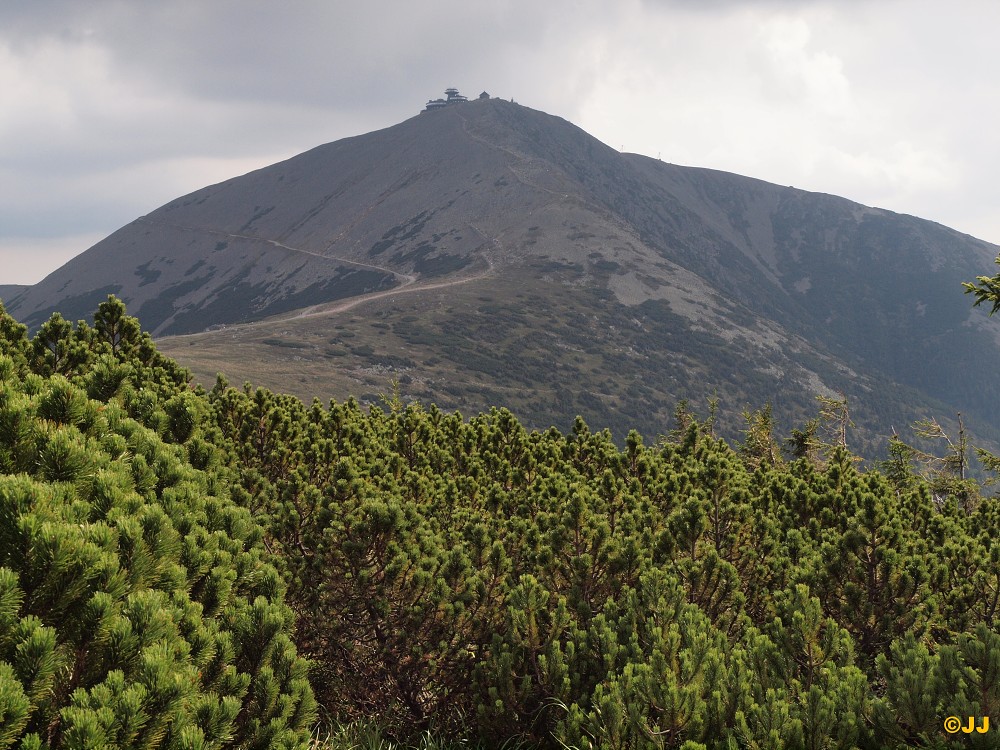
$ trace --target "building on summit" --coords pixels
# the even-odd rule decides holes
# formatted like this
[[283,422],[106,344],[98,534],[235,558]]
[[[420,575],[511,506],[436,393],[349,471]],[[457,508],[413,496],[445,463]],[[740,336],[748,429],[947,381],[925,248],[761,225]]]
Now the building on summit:
[[[439,109],[452,105],[468,102],[468,98],[460,94],[456,88],[448,88],[445,92],[446,98],[433,99],[428,101],[423,112]],[[489,98],[488,93],[484,92],[479,96],[480,99]]]

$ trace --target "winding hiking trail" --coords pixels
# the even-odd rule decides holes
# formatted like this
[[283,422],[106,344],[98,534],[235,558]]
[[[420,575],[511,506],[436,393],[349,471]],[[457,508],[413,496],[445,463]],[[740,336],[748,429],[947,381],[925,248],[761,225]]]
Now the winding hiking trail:
[[482,279],[491,275],[493,271],[493,265],[491,259],[486,256],[487,269],[481,273],[448,281],[419,284],[412,282],[389,290],[369,293],[346,299],[328,303],[323,303],[304,309],[297,314],[283,320],[318,317],[336,314],[350,309],[361,304],[384,297],[449,287]]
[[137,221],[145,224],[162,226],[186,231],[197,232],[217,236],[266,243],[278,248],[327,260],[331,260],[351,265],[380,271],[403,279],[402,286],[414,283],[417,277],[410,274],[401,273],[389,268],[378,266],[331,255],[326,255],[313,251],[287,245],[278,241],[261,237],[228,232],[200,227],[194,227],[141,217]]
[[[318,317],[343,312],[364,303],[388,296],[449,287],[485,278],[493,274],[494,264],[489,252],[482,255],[487,264],[487,269],[479,274],[447,281],[416,284],[416,277],[408,274],[400,274],[389,269],[380,269],[408,278],[403,284],[390,290],[374,292],[305,308],[290,319]],[[470,223],[470,228],[499,250],[503,250],[499,238],[489,238],[479,229]]]
[[[490,251],[482,255],[488,267],[482,273],[438,282],[420,283],[417,275],[400,272],[393,269],[290,246],[276,240],[198,227],[185,226],[141,217],[138,221],[148,224],[164,226],[187,231],[200,232],[216,236],[266,243],[291,252],[304,254],[323,259],[375,270],[391,275],[401,280],[399,285],[391,289],[367,293],[345,299],[322,303],[304,308],[291,315],[270,317],[262,320],[227,325],[223,328],[165,337],[172,339],[182,339],[202,336],[223,331],[232,332],[257,328],[298,319],[322,317],[336,315],[368,302],[397,295],[445,288],[484,279],[492,275],[495,267]],[[496,250],[503,251],[503,246],[499,238],[487,236],[478,228],[470,224],[471,228]]]

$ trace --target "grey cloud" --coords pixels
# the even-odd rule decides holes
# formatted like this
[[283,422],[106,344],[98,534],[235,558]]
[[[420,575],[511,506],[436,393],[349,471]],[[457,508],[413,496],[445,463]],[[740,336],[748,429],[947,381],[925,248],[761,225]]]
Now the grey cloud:
[[[989,28],[999,15],[970,0],[956,0],[946,13],[917,0],[901,15],[898,0],[630,0],[615,4],[592,0],[497,0],[491,3],[306,0],[290,4],[261,0],[134,0],[40,0],[0,4],[0,73],[9,105],[0,116],[0,235],[108,232],[172,197],[226,176],[220,169],[249,169],[329,141],[387,126],[416,114],[426,100],[451,85],[473,95],[483,89],[572,120],[614,145],[644,144],[652,156],[665,144],[677,144],[689,162],[738,171],[749,168],[783,182],[825,190],[830,181],[800,165],[816,160],[817,143],[843,155],[837,186],[848,197],[865,201],[861,190],[886,181],[878,196],[899,196],[889,152],[896,141],[913,141],[915,152],[945,154],[965,171],[949,201],[936,200],[927,186],[925,203],[886,206],[913,212],[947,206],[949,214],[927,216],[949,223],[988,213],[977,206],[960,213],[961,203],[989,205],[997,154],[989,151],[988,123],[995,119],[996,62],[974,29]],[[775,16],[808,17],[813,33],[807,52],[829,54],[844,62],[843,75],[861,118],[847,122],[841,112],[804,117],[798,78],[780,79],[754,40],[761,20]],[[781,128],[811,129],[790,135]],[[792,153],[793,144],[814,150]]]
[[[449,0],[417,4],[341,2],[306,2],[288,5],[258,0],[247,2],[223,1],[210,3],[186,1],[166,3],[46,2],[37,15],[0,10],[0,24],[10,20],[7,33],[38,38],[47,35],[99,44],[110,52],[122,73],[168,95],[181,93],[214,101],[250,101],[334,107],[378,107],[380,98],[388,102],[410,95],[426,79],[439,79],[442,88],[458,77],[481,77],[537,44],[571,5],[565,4],[501,3],[491,9]],[[58,17],[56,30],[49,24]]]

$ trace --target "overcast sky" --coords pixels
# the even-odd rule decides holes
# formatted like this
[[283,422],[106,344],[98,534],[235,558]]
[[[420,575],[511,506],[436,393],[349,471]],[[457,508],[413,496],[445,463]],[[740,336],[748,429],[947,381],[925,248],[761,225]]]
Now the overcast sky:
[[362,3],[343,0],[5,0],[0,7],[0,283],[32,283],[128,222],[179,195],[294,155],[315,145],[394,125],[452,86],[471,96],[483,91],[566,118],[611,146],[681,164],[718,168],[928,218],[1000,245],[1000,140],[997,136],[1000,110],[1000,3],[989,0],[708,0],[368,0]]

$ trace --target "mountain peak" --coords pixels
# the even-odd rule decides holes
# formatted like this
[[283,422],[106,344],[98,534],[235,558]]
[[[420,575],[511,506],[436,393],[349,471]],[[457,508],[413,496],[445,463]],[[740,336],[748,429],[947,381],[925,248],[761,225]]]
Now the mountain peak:
[[[968,374],[1000,367],[997,323],[968,310],[959,284],[988,268],[998,248],[928,222],[723,172],[684,167],[614,150],[564,119],[488,95],[470,100],[449,88],[444,102],[386,129],[326,144],[284,161],[182,196],[127,225],[10,302],[12,312],[36,328],[54,309],[71,318],[87,316],[108,293],[116,293],[155,335],[198,334],[197,351],[228,351],[211,365],[210,378],[221,361],[258,381],[275,373],[297,346],[327,369],[272,385],[312,396],[372,387],[370,371],[411,378],[414,397],[477,410],[498,402],[533,411],[542,427],[583,413],[591,423],[665,430],[675,400],[727,393],[737,414],[748,404],[790,402],[790,413],[808,417],[816,394],[848,393],[873,414],[890,413],[901,424],[920,402],[1000,417],[995,384]],[[366,343],[356,350],[341,341],[351,331]],[[385,328],[369,328],[371,315],[385,315]],[[251,373],[240,362],[273,364]],[[227,342],[250,342],[240,355]]]

